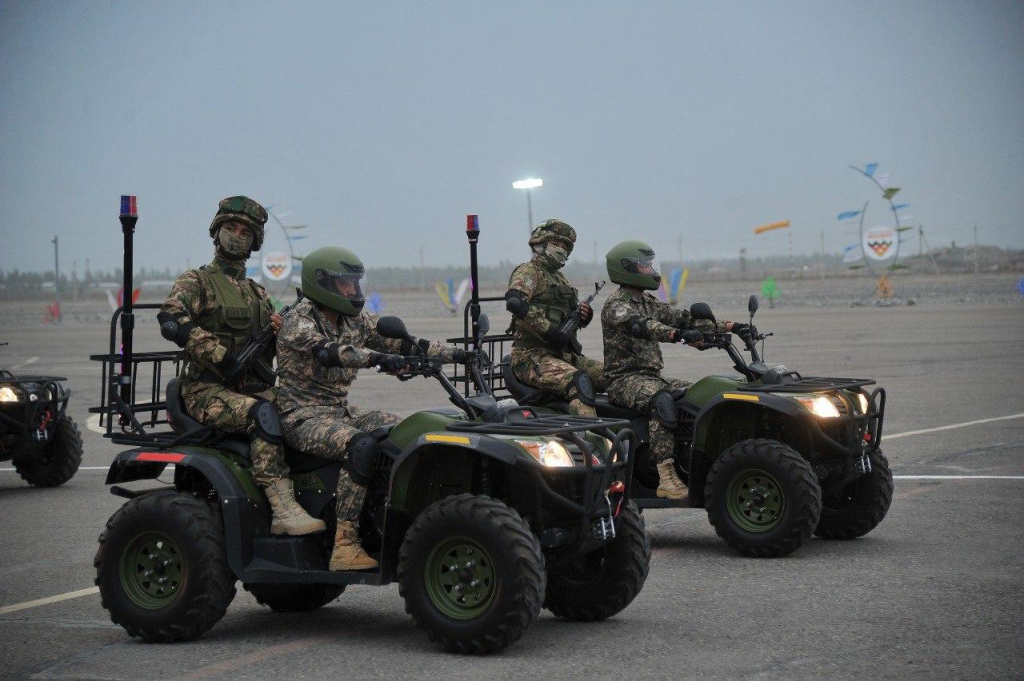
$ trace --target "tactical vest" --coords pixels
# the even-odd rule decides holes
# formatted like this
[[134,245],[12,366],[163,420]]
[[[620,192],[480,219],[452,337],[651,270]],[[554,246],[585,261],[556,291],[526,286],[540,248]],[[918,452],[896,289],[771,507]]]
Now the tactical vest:
[[[212,294],[213,306],[206,309],[195,319],[196,324],[206,331],[214,334],[225,349],[227,358],[232,358],[243,349],[250,339],[269,323],[272,312],[270,305],[261,298],[256,283],[248,279],[236,281],[217,268],[206,265],[197,270],[208,297]],[[189,362],[187,375],[190,380],[207,380],[211,378],[209,369],[194,362]],[[268,370],[272,365],[274,350],[272,344],[257,361],[262,362]],[[248,302],[241,292],[241,287],[249,287],[252,294],[252,303]]]
[[[545,318],[557,326],[577,308],[579,303],[576,290],[560,271],[550,272],[532,261],[526,265],[532,267],[537,277],[537,281],[534,294],[530,301],[531,307],[539,308]],[[509,330],[514,336],[516,346],[526,348],[544,348],[550,345],[523,324],[514,316]]]

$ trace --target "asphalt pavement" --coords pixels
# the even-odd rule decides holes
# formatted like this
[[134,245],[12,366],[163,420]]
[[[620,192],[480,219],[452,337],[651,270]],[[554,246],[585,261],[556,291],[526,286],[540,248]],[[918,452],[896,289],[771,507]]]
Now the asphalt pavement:
[[[760,560],[740,557],[717,538],[702,510],[657,510],[644,513],[654,548],[649,579],[636,600],[615,618],[596,624],[565,623],[545,612],[519,642],[497,656],[467,658],[445,654],[416,629],[395,587],[351,587],[335,602],[313,614],[273,614],[241,590],[222,621],[197,641],[172,645],[140,644],[111,622],[93,590],[92,560],[104,521],[123,503],[104,487],[104,470],[119,448],[86,427],[88,407],[99,402],[100,367],[86,356],[105,351],[107,328],[103,324],[13,325],[2,330],[1,366],[26,373],[57,373],[68,377],[74,394],[70,412],[83,429],[86,451],[81,472],[59,489],[34,489],[22,482],[5,461],[0,471],[0,676],[66,679],[432,677],[486,678],[639,677],[791,678],[848,677],[1020,678],[1024,673],[1024,532],[1019,501],[1024,495],[1024,370],[1019,354],[1024,331],[1022,304],[916,305],[912,307],[761,309],[755,323],[776,335],[768,340],[767,359],[811,375],[871,377],[889,391],[883,446],[897,477],[891,512],[867,537],[843,542],[814,539],[787,558]],[[357,404],[409,414],[424,405],[445,403],[440,387],[423,379],[400,386],[391,378],[364,371],[352,393]],[[667,374],[692,379],[708,373],[731,373],[725,354],[665,345]],[[462,320],[426,315],[406,320],[412,333],[435,338],[458,335]],[[140,320],[139,349],[164,348],[148,322]],[[585,330],[583,345],[599,358],[599,329]],[[717,311],[722,318],[743,319],[743,300],[734,309]]]

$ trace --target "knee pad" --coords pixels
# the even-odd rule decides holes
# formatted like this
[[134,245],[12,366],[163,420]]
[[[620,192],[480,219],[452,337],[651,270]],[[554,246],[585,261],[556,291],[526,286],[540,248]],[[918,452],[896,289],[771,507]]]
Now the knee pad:
[[588,406],[594,406],[596,403],[596,390],[591,376],[586,372],[581,370],[576,373],[570,386],[569,394],[572,398],[574,396]]
[[656,393],[652,399],[651,404],[651,415],[667,428],[674,429],[678,427],[678,416],[676,407],[671,393],[666,390],[661,390]]
[[346,467],[354,481],[359,484],[365,486],[369,484],[374,468],[377,450],[377,443],[372,433],[362,432],[352,437],[349,441],[346,448],[347,452]]
[[262,399],[254,405],[248,412],[249,418],[255,428],[255,435],[270,443],[279,445],[283,443],[281,426],[277,410],[271,402]]

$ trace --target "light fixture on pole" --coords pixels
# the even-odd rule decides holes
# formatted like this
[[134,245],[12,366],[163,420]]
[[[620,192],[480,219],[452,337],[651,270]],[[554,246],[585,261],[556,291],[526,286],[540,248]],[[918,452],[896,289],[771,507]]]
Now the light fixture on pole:
[[532,233],[534,227],[533,222],[532,212],[531,189],[543,186],[543,180],[539,178],[530,178],[513,182],[513,189],[526,189],[528,208],[528,227]]

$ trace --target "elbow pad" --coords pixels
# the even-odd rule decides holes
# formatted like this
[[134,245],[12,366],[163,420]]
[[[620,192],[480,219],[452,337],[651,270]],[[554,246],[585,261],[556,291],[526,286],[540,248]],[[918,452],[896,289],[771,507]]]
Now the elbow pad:
[[181,348],[184,348],[189,338],[190,332],[195,325],[189,321],[184,324],[180,324],[174,316],[166,312],[161,312],[157,314],[157,319],[160,324],[160,333],[165,339],[174,343]]
[[506,308],[514,317],[521,319],[525,318],[529,310],[529,304],[524,298],[522,293],[517,290],[510,290],[505,293]]
[[315,356],[318,363],[328,368],[340,367],[341,363],[338,354],[340,346],[338,344],[324,341],[317,345],[315,349]]
[[638,319],[629,323],[626,330],[632,336],[640,339],[649,340],[652,338],[646,325],[646,319]]

